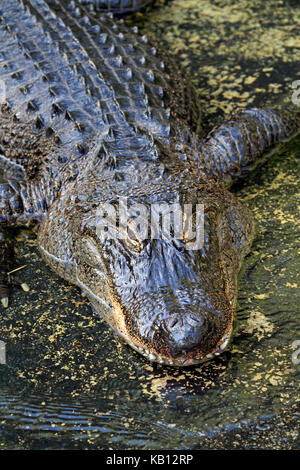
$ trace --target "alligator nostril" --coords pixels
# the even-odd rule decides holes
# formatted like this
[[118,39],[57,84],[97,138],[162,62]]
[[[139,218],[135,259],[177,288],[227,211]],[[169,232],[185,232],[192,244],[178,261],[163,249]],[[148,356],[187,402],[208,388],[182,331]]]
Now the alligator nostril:
[[184,312],[172,315],[161,323],[158,333],[159,337],[157,339],[162,341],[165,346],[173,356],[179,355],[201,345],[207,336],[208,332],[208,327],[207,322],[203,318],[192,313]]

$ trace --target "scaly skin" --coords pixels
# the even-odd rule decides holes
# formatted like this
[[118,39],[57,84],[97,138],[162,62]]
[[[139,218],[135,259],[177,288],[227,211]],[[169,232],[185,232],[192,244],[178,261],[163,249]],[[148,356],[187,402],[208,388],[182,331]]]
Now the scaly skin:
[[122,15],[126,14],[133,13],[150,5],[155,1],[153,0],[77,0],[80,4],[87,7],[94,7],[96,11],[103,12],[111,12],[115,14]]
[[[210,359],[224,350],[231,334],[237,287],[237,277],[242,261],[250,246],[254,224],[248,211],[226,188],[224,182],[244,171],[277,143],[293,135],[300,128],[297,114],[292,111],[253,109],[233,115],[201,141],[197,135],[199,116],[194,93],[173,62],[136,31],[127,29],[121,21],[94,11],[93,4],[101,11],[100,2],[84,0],[67,4],[58,0],[9,0],[0,2],[0,78],[5,82],[6,96],[0,111],[0,221],[5,224],[23,224],[33,220],[41,222],[38,239],[41,252],[50,266],[64,278],[77,285],[86,292],[97,312],[135,349],[153,361],[179,366],[194,364]],[[203,204],[205,212],[204,246],[192,251],[185,236],[181,240],[153,239],[139,240],[130,221],[125,238],[102,239],[99,235],[99,208],[103,203],[118,204],[120,197],[127,198],[127,206],[142,202],[149,217],[153,203]],[[6,243],[2,243],[1,288],[3,304],[7,304],[6,276],[3,259]],[[128,8],[139,8],[149,2],[132,2]],[[116,235],[121,228],[117,223],[110,228]]]

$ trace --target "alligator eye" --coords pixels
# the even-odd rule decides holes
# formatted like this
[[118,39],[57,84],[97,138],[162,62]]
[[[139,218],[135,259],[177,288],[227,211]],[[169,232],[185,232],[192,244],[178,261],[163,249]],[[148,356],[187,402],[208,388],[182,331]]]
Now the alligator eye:
[[94,240],[88,237],[84,237],[86,238],[80,239],[76,242],[76,248],[81,251],[80,252],[80,259],[85,263],[91,267],[95,268],[99,268],[103,264],[101,256],[100,256],[98,248]]
[[127,225],[127,231],[125,241],[126,244],[129,245],[129,248],[133,249],[137,252],[140,252],[143,248],[144,244],[140,237],[138,230],[134,221],[134,219],[129,219]]

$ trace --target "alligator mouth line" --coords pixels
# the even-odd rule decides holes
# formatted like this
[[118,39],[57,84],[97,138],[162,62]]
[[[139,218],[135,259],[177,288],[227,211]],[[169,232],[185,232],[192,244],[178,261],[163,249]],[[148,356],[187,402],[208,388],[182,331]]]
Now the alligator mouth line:
[[[136,351],[145,357],[151,362],[155,362],[164,365],[179,367],[185,367],[204,363],[213,359],[221,354],[225,349],[228,344],[232,331],[232,325],[218,342],[218,345],[215,350],[203,356],[203,355],[192,357],[186,357],[182,356],[174,359],[164,357],[158,354],[155,354],[148,349],[131,341],[126,329],[125,321],[122,310],[117,302],[112,301],[112,308],[105,304],[112,312],[114,309],[114,317],[116,321],[113,328],[117,330],[118,335],[129,345]],[[104,303],[102,299],[101,299],[89,289],[77,278],[79,285],[91,296],[99,302]]]
[[156,362],[160,364],[178,367],[185,367],[204,363],[213,359],[221,354],[225,349],[228,344],[232,331],[232,326],[221,339],[220,344],[213,352],[209,353],[204,356],[200,356],[192,358],[187,358],[181,357],[177,359],[176,358],[172,359],[161,356],[152,352],[148,349],[137,345],[131,341],[127,336],[118,329],[118,333],[124,340],[128,344],[135,350],[145,357],[151,362]]

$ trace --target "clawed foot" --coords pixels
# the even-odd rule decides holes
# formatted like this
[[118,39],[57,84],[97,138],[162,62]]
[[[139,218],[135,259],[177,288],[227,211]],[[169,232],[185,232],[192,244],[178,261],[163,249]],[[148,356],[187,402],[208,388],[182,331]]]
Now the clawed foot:
[[29,288],[28,284],[23,281],[20,271],[26,266],[14,267],[14,256],[13,243],[11,238],[6,234],[0,233],[0,297],[1,303],[4,308],[7,308],[9,304],[9,296],[11,288],[15,286],[21,287],[23,291],[28,292]]

